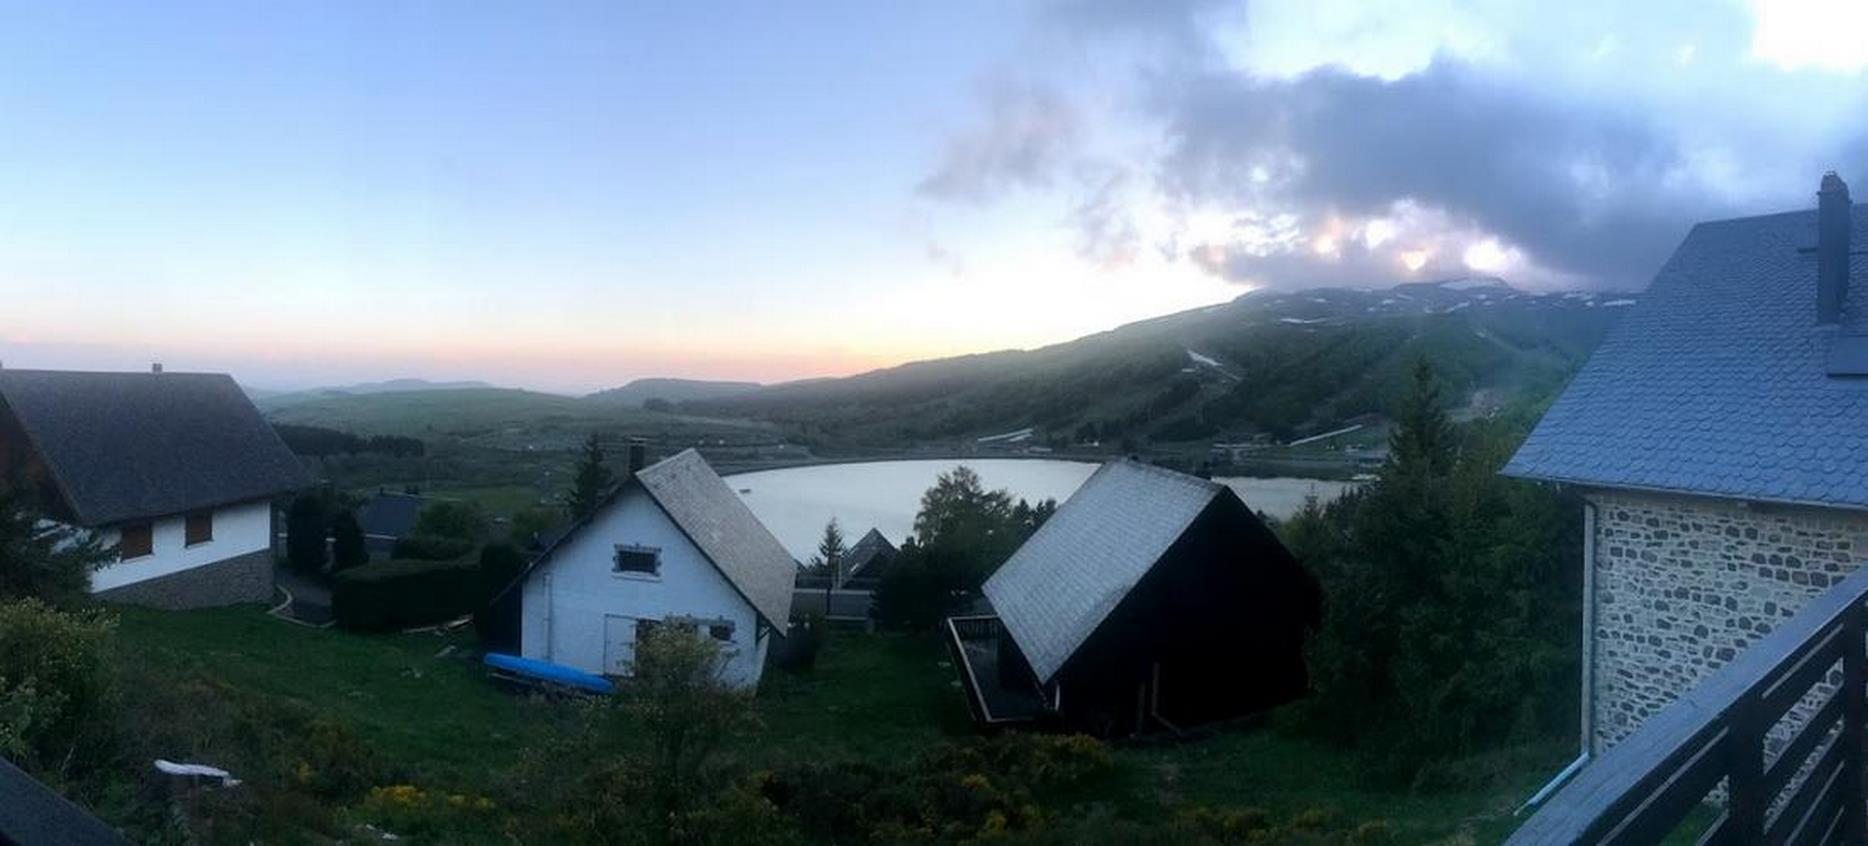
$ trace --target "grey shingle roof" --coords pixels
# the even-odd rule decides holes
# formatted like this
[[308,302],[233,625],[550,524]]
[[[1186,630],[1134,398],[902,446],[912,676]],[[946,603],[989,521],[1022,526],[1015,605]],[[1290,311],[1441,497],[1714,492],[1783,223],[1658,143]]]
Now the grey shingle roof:
[[358,521],[363,533],[368,536],[400,538],[408,534],[424,509],[435,501],[418,495],[392,492],[379,492],[366,501],[359,510]]
[[[1584,484],[1857,508],[1868,507],[1868,378],[1828,376],[1828,360],[1838,337],[1868,332],[1868,260],[1851,258],[1851,290],[1842,326],[1816,324],[1816,263],[1810,248],[1816,241],[1816,212],[1812,210],[1697,224],[1654,279],[1647,293],[1589,360],[1506,467],[1507,475]],[[1868,205],[1853,208],[1852,241],[1868,246]]]
[[782,632],[786,630],[797,563],[733,491],[692,448],[638,471],[634,478],[770,625]]
[[1234,494],[1220,484],[1126,459],[1102,465],[985,584],[983,591],[1042,683],[1048,681],[1217,496]]
[[900,551],[876,529],[872,528],[849,549],[846,558],[846,575],[854,576],[878,561],[891,561]]
[[220,374],[168,373],[111,373],[0,369],[0,396],[39,455],[76,523],[100,526],[269,497],[308,486],[311,478],[229,375]]

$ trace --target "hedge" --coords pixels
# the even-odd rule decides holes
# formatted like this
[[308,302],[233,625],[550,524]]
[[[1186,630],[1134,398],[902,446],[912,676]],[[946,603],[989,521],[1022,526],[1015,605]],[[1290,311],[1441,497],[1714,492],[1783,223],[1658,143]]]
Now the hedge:
[[478,545],[472,541],[437,535],[409,535],[398,539],[392,548],[391,557],[398,560],[451,561],[464,558],[475,551]]
[[398,559],[356,568],[337,573],[331,608],[337,624],[346,629],[360,631],[388,631],[448,621],[474,611],[482,600],[477,561],[472,560],[432,561]]

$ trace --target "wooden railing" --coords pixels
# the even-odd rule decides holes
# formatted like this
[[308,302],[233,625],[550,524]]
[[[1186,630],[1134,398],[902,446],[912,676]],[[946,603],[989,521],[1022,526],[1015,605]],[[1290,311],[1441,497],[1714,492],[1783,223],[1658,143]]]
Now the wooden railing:
[[[1868,844],[1868,794],[1864,793],[1864,723],[1868,721],[1868,655],[1863,654],[1868,625],[1868,567],[1843,580],[1588,765],[1514,834],[1507,846],[1559,844],[1653,844],[1678,833],[1684,821],[1722,784],[1725,789],[1723,808],[1696,839],[1699,844]],[[1832,670],[1841,665],[1839,683]]]

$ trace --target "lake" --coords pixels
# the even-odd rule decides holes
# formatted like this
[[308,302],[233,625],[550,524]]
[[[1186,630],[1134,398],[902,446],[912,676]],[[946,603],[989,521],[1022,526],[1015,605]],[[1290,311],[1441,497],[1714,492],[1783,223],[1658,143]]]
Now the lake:
[[[850,545],[873,526],[897,546],[909,536],[922,493],[934,484],[938,475],[964,463],[976,471],[988,489],[1006,489],[1015,497],[1036,501],[1052,497],[1062,504],[1099,465],[1084,462],[1041,459],[976,459],[972,460],[905,460],[819,465],[735,474],[725,479],[784,546],[802,562],[814,555],[826,521],[836,517]],[[1249,506],[1281,518],[1294,513],[1311,492],[1326,500],[1340,495],[1351,483],[1299,478],[1237,478],[1217,479],[1235,489]]]

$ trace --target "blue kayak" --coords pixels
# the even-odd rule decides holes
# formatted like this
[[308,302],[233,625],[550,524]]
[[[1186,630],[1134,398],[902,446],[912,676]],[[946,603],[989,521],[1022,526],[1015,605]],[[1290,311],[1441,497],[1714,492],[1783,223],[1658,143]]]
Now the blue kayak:
[[570,687],[590,692],[607,694],[614,691],[614,684],[606,678],[563,665],[501,653],[486,653],[482,662],[492,670],[527,681]]

